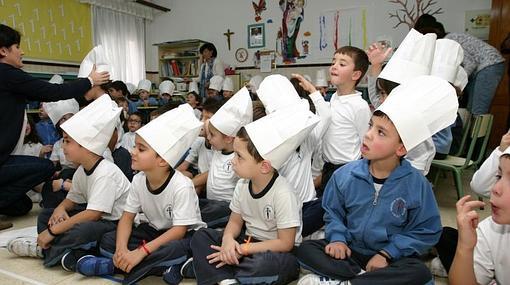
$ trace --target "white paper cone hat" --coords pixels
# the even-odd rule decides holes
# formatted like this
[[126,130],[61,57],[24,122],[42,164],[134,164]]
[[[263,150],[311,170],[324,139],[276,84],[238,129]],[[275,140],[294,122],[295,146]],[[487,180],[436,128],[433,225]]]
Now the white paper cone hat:
[[80,65],[78,76],[78,78],[87,78],[92,70],[94,63],[96,66],[96,72],[101,72],[106,71],[111,73],[110,61],[108,59],[105,51],[102,45],[98,45],[91,50],[85,57]]
[[228,77],[226,77],[223,82],[222,90],[229,91],[234,91],[234,86],[232,78]]
[[128,82],[127,84],[126,82],[126,86],[130,94],[133,94],[134,91],[135,93],[136,89],[136,85],[133,84]]
[[250,81],[249,79],[248,87],[250,91],[254,92],[258,92],[259,87],[263,79],[261,75],[256,75],[252,77],[251,77]]
[[464,57],[463,49],[460,44],[455,41],[448,39],[438,39],[436,41],[434,57],[430,76],[431,75],[439,77],[446,80],[451,83],[455,83],[455,80],[457,76],[459,69]]
[[159,89],[159,93],[160,95],[164,94],[168,94],[171,96],[172,96],[175,89],[175,85],[169,80],[164,80],[166,81],[161,82],[158,89]]
[[61,78],[63,77],[57,74],[54,74],[49,81],[49,83],[58,84],[63,84],[64,80],[65,79]]
[[223,82],[223,77],[215,75],[216,76],[211,77],[209,83],[209,87],[207,88],[215,90],[220,91],[222,90]]
[[199,90],[198,85],[196,81],[191,81],[189,84],[188,92],[194,92],[198,94],[200,93]]
[[458,72],[456,76],[455,80],[453,83],[455,86],[461,89],[461,92],[465,88],[468,82],[468,77],[467,73],[463,67],[459,67]]
[[316,71],[316,77],[315,86],[318,87],[327,87],[328,85],[327,78],[327,74],[325,69],[321,69]]
[[150,80],[144,79],[143,79],[139,81],[137,88],[137,90],[144,90],[150,93],[152,84]]
[[274,74],[268,76],[262,81],[258,90],[257,91],[257,95],[262,103],[263,103],[267,114],[271,113],[279,109],[285,108],[288,106],[296,104],[300,104],[301,100],[296,90],[288,78],[279,74]]
[[210,119],[210,123],[223,134],[228,136],[235,137],[240,128],[251,122],[253,119],[253,110],[251,98],[249,92],[246,87],[243,87],[228,100]]
[[320,118],[308,110],[291,108],[287,108],[278,110],[264,117],[245,126],[245,128],[250,138],[260,155],[265,159],[269,160],[274,168],[279,169],[289,157],[303,142],[320,120]]
[[56,126],[60,119],[65,115],[70,113],[74,115],[79,112],[79,106],[78,102],[74,99],[69,99],[67,100],[62,100],[55,102],[47,102],[43,103],[43,108],[47,113],[52,123]]
[[104,152],[112,136],[119,118],[122,108],[118,107],[116,103],[110,99],[108,95],[105,94],[100,97],[81,110],[68,120],[61,125],[62,129],[79,144],[94,153],[101,156]]
[[410,80],[395,88],[377,110],[384,112],[391,120],[395,126],[400,136],[405,147],[409,151],[423,141],[429,138],[437,132],[449,126],[455,122],[458,108],[458,102],[455,90],[451,84],[445,80],[434,76],[421,76]]
[[188,104],[181,104],[179,107],[166,112],[139,129],[136,133],[142,137],[170,166],[175,167],[181,158],[199,135],[202,124],[196,117],[192,107]]
[[404,82],[415,77],[423,75],[429,75],[431,70],[437,36],[431,33],[424,35],[413,29],[411,29],[382,71],[378,78],[380,78],[402,84]]

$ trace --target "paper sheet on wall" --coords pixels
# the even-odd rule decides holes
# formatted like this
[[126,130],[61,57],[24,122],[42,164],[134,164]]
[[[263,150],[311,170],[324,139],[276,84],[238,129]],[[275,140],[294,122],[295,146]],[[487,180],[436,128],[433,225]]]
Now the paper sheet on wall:
[[260,58],[260,71],[266,73],[271,72],[272,59],[272,55],[270,54],[266,55],[261,55]]

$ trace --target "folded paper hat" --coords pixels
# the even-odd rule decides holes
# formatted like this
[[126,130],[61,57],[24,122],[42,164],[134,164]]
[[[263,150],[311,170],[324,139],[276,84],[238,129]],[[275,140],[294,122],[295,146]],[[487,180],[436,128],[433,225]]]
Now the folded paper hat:
[[126,86],[130,94],[134,94],[132,93],[136,91],[136,85],[135,85],[132,83],[128,83],[130,82],[126,83]]
[[250,91],[254,92],[258,92],[259,87],[263,79],[261,75],[256,75],[252,77],[251,77],[250,81],[249,79],[248,87]]
[[223,82],[222,90],[229,91],[234,91],[234,86],[232,78],[228,77],[226,77]]
[[264,117],[245,126],[245,128],[251,140],[259,153],[264,159],[269,160],[274,168],[279,169],[290,156],[303,142],[320,120],[320,118],[308,110],[300,108],[287,108],[280,109]]
[[168,80],[164,80],[166,81],[161,82],[158,89],[159,89],[159,93],[160,95],[164,94],[168,94],[171,96],[172,96],[175,89],[175,86],[172,81]]
[[199,134],[202,124],[196,117],[192,107],[188,104],[181,104],[176,108],[162,114],[135,132],[139,135],[172,167],[175,167],[182,157],[190,147]]
[[194,92],[198,94],[200,94],[197,82],[195,81],[191,81],[189,84],[189,85],[188,91],[190,92]]
[[150,80],[144,79],[143,79],[139,81],[137,88],[139,90],[144,90],[150,93],[152,84]]
[[459,67],[458,72],[456,76],[454,83],[453,81],[454,86],[455,86],[461,89],[461,92],[465,88],[468,82],[468,77],[467,73],[463,67]]
[[395,126],[400,136],[405,147],[409,151],[423,141],[429,138],[437,132],[449,126],[455,122],[458,106],[458,102],[455,89],[450,83],[443,79],[432,76],[419,76],[404,83],[395,88],[377,110],[384,112],[391,120]]
[[430,75],[442,78],[451,83],[455,83],[456,78],[461,64],[464,58],[464,54],[463,49],[460,44],[455,41],[448,39],[437,39],[436,42],[433,62]]
[[56,126],[57,124],[63,116],[70,113],[75,114],[79,112],[79,106],[78,102],[74,99],[69,99],[67,100],[62,100],[55,102],[47,102],[43,103],[43,109],[45,110],[53,124]]
[[111,69],[109,64],[110,62],[102,45],[98,45],[91,50],[85,57],[80,66],[78,74],[78,78],[87,78],[92,70],[95,63],[96,68],[96,72],[102,72],[106,71],[111,73]]
[[288,78],[279,74],[268,75],[260,84],[260,86],[257,91],[257,95],[262,103],[263,103],[267,114],[271,113],[279,109],[284,108],[290,105],[300,104],[301,100],[296,90]]
[[209,87],[207,88],[215,90],[220,91],[222,90],[223,82],[223,77],[215,75],[216,76],[211,77],[209,83]]
[[319,69],[321,70],[317,70],[316,74],[316,78],[315,85],[317,87],[326,87],[328,86],[326,70],[324,69]]
[[60,75],[56,74],[54,74],[49,81],[49,83],[58,84],[63,84],[64,80]]
[[402,84],[408,80],[421,75],[429,75],[431,70],[434,54],[437,35],[431,33],[424,35],[413,29],[411,29],[378,77],[380,78]]
[[92,102],[87,106],[81,110],[68,120],[61,125],[62,129],[79,144],[95,154],[102,156],[112,136],[119,118],[119,115],[122,110],[108,95],[104,94]]
[[246,87],[243,87],[228,100],[211,118],[209,122],[224,135],[235,137],[240,128],[251,122],[253,119],[253,113],[251,97]]

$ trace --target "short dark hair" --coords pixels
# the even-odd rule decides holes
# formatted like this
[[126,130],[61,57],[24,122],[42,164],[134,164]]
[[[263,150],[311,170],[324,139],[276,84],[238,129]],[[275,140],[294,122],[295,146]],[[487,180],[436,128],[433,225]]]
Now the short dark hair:
[[253,121],[255,121],[267,115],[266,114],[265,108],[263,104],[260,100],[257,100],[252,102],[253,114]]
[[437,21],[435,17],[429,14],[423,14],[417,19],[414,25],[414,29],[421,32],[420,30],[424,27],[428,27],[429,26]]
[[399,83],[385,79],[381,78],[377,78],[376,84],[376,88],[379,88],[383,91],[388,95],[390,94],[393,89],[400,85]]
[[217,57],[217,50],[214,44],[207,42],[202,45],[199,50],[200,54],[202,54],[205,49],[212,51],[212,57]]
[[428,14],[424,14],[418,18],[414,26],[414,29],[423,34],[431,33],[435,33],[436,34],[438,39],[444,38],[446,36],[446,32],[442,23],[437,21],[436,18]]
[[368,55],[367,55],[365,51],[359,48],[351,46],[343,46],[335,51],[335,54],[343,54],[347,55],[353,59],[354,65],[354,71],[358,71],[362,72],[360,78],[356,81],[356,85],[359,84],[359,83],[364,76],[368,69],[369,63]]
[[245,128],[241,127],[236,136],[240,139],[247,142],[247,149],[250,154],[255,160],[256,162],[260,162],[264,160],[264,159],[259,153],[255,146],[251,140]]
[[190,91],[192,92],[188,92],[187,94],[188,95],[186,96],[193,95],[198,103],[198,105],[201,105],[202,99],[200,95],[196,92],[194,91]]
[[144,117],[142,113],[138,111],[137,111],[135,112],[134,112],[128,115],[128,120],[129,118],[130,117],[134,115],[137,116],[143,121]]
[[204,102],[202,105],[202,109],[209,112],[213,114],[217,112],[221,107],[224,103],[226,101],[220,98],[210,97],[208,97]]
[[112,88],[116,90],[120,90],[124,96],[129,96],[130,94],[125,83],[123,81],[117,80],[118,81],[114,81],[109,84],[108,88]]
[[4,47],[9,48],[13,45],[16,44],[20,44],[21,36],[21,34],[16,30],[8,26],[1,24],[0,25],[0,48]]
[[299,83],[300,83],[299,79],[295,78],[291,78],[290,81],[294,87],[300,98],[306,99],[309,103],[309,110],[314,113],[316,113],[315,105],[309,95],[310,93],[303,88]]
[[27,116],[28,122],[27,122],[30,126],[31,130],[29,134],[25,136],[23,144],[31,143],[36,144],[40,142],[37,131],[35,125],[35,123],[31,116]]

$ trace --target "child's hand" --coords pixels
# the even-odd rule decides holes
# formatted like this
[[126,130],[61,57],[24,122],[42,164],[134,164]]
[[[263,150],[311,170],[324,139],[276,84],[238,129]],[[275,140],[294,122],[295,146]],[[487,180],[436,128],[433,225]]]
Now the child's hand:
[[477,235],[476,230],[479,220],[479,214],[473,209],[485,206],[484,205],[484,202],[475,200],[476,201],[470,201],[470,195],[466,195],[459,200],[456,204],[457,212],[457,222],[459,235],[458,248],[466,249],[472,251],[476,245],[477,241]]
[[51,227],[55,225],[68,219],[69,217],[66,211],[62,209],[57,207],[54,211],[48,222],[48,227]]
[[310,94],[316,91],[318,91],[317,90],[314,85],[303,77],[302,75],[293,73],[291,76],[294,78],[298,79],[300,81],[299,85],[306,91],[310,93]]
[[143,250],[139,249],[134,249],[136,250],[129,251],[122,255],[118,263],[118,268],[122,270],[127,273],[128,273],[146,257],[147,255]]
[[[107,71],[99,72],[101,73],[96,72],[96,66],[94,63],[92,71],[90,72],[89,76],[92,80],[94,84],[93,85],[95,86],[104,84],[108,82],[110,76],[108,72]],[[86,98],[88,100],[95,99],[97,98]]]
[[328,244],[325,248],[325,253],[336,259],[345,259],[351,256],[351,251],[350,249],[345,243],[341,242],[335,242]]
[[375,254],[369,261],[366,266],[366,271],[369,272],[379,269],[384,268],[388,266],[388,262],[387,262],[386,258],[385,258],[379,254]]
[[503,152],[510,146],[510,129],[509,132],[508,132],[502,136],[499,148],[500,151]]
[[226,264],[231,265],[239,265],[239,260],[242,256],[241,253],[241,249],[239,244],[236,240],[232,239],[227,239],[222,242],[222,246],[211,245],[211,248],[218,251],[207,256],[208,261],[209,259],[209,264],[218,263],[216,268],[220,268]]
[[39,234],[37,240],[37,244],[42,247],[40,248],[47,249],[51,246],[50,245],[51,241],[55,238],[47,231],[49,230],[45,230]]
[[130,251],[126,248],[120,249],[117,248],[113,256],[113,262],[115,267],[120,268],[120,262],[125,254],[129,252]]
[[382,65],[382,64],[388,56],[392,50],[392,48],[383,49],[379,47],[380,46],[376,43],[372,43],[374,44],[371,44],[367,51],[367,55],[371,64],[374,65]]
[[46,155],[47,154],[52,152],[52,150],[53,146],[51,145],[45,145],[43,146],[42,146],[40,150],[39,157],[45,157]]
[[64,191],[70,191],[70,190],[72,186],[72,180],[68,179],[67,178],[64,182]]

